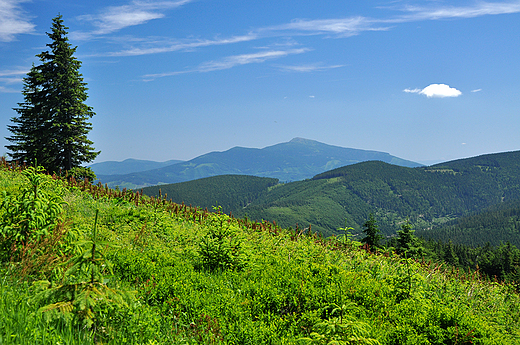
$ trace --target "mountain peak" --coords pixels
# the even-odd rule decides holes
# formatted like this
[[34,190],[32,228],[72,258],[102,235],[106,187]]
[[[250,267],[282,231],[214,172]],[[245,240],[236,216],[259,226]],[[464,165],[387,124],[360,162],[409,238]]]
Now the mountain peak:
[[289,141],[292,143],[300,143],[304,144],[315,143],[316,141],[299,137],[296,137]]

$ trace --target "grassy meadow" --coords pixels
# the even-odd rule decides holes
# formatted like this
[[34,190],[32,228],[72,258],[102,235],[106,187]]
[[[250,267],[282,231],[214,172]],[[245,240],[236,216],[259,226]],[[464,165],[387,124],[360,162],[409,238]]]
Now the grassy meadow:
[[374,254],[359,248],[361,244],[343,236],[324,238],[300,229],[286,230],[268,222],[253,222],[228,216],[217,208],[211,212],[171,203],[166,200],[74,181],[68,182],[42,174],[33,168],[23,171],[4,162],[0,170],[0,344],[365,344],[520,344],[520,298],[514,287],[481,279],[478,273],[457,271],[449,267],[402,258],[390,252]]

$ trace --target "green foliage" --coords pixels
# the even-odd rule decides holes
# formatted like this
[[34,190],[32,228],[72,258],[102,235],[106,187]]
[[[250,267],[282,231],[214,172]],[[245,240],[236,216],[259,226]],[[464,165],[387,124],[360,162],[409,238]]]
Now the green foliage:
[[12,272],[0,270],[0,343],[13,345],[38,344],[46,345],[67,344],[80,344],[85,345],[93,343],[90,332],[79,325],[75,325],[63,319],[57,320],[54,322],[48,322],[42,314],[37,311],[37,306],[32,303],[28,303],[33,297],[33,292],[27,282],[20,282],[12,279]]
[[368,245],[372,248],[376,249],[381,247],[380,241],[384,238],[381,234],[376,221],[373,215],[374,214],[370,214],[369,219],[364,223],[364,227],[363,231],[365,234],[367,236],[360,241]]
[[15,110],[19,116],[12,119],[13,124],[8,126],[9,131],[14,135],[6,139],[13,143],[5,147],[12,152],[8,153],[13,159],[28,163],[37,162],[50,171],[69,170],[83,163],[92,161],[100,153],[93,150],[91,141],[86,138],[92,127],[88,121],[94,114],[92,108],[84,104],[87,98],[87,88],[79,71],[81,63],[73,55],[76,49],[71,47],[67,37],[67,27],[63,25],[62,15],[58,15],[53,20],[51,33],[47,33],[52,42],[46,45],[51,49],[37,55],[41,62],[38,66],[33,66],[24,81],[24,87],[22,93],[25,99]]
[[331,314],[332,318],[321,321],[315,324],[313,328],[314,330],[309,337],[300,338],[299,342],[306,344],[342,345],[359,344],[380,345],[379,341],[370,337],[370,326],[364,322],[359,321],[349,315],[345,315],[354,303],[350,305],[341,305],[343,306],[334,305]]
[[25,246],[29,244],[34,244],[39,242],[53,231],[61,220],[61,216],[64,202],[62,197],[63,191],[58,183],[54,183],[50,177],[43,174],[43,167],[30,167],[22,171],[22,175],[26,178],[26,182],[21,186],[19,194],[2,192],[2,202],[0,208],[3,212],[0,216],[0,258],[3,262],[8,259],[18,260]]
[[98,211],[96,210],[95,222],[91,240],[78,242],[79,253],[68,261],[69,269],[65,272],[61,282],[54,285],[47,281],[39,281],[35,283],[38,292],[32,300],[36,304],[52,302],[38,309],[40,311],[52,315],[57,312],[67,318],[73,318],[75,322],[95,329],[96,314],[100,312],[110,304],[120,307],[128,307],[126,301],[131,297],[129,293],[108,287],[102,272],[106,269],[107,263],[103,255],[103,245],[109,244],[100,242],[97,238],[97,229]]
[[412,226],[408,220],[400,226],[402,229],[397,231],[398,236],[395,242],[396,252],[404,257],[411,258],[418,258],[422,256],[424,249],[421,244],[419,240],[414,234],[415,230],[412,230]]
[[91,169],[87,167],[87,168],[78,166],[74,167],[67,172],[67,177],[72,177],[77,180],[82,180],[87,179],[91,182],[96,180],[97,178],[95,173]]
[[198,252],[201,261],[200,264],[203,268],[211,270],[234,269],[240,269],[244,267],[246,263],[246,256],[242,251],[242,247],[239,230],[231,221],[228,217],[221,213],[221,207],[215,207],[216,213],[210,214],[206,221],[207,233],[203,236],[198,244]]

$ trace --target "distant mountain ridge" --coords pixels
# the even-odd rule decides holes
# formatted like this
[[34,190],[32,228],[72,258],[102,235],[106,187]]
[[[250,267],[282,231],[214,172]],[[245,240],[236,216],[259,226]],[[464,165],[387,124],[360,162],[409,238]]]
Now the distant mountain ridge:
[[151,170],[183,162],[182,160],[170,160],[163,162],[158,162],[149,160],[145,160],[131,159],[132,158],[121,161],[107,161],[93,164],[89,166],[96,174],[103,175],[118,175]]
[[121,175],[108,176],[103,174],[98,174],[98,178],[103,184],[107,183],[111,187],[139,188],[149,186],[182,182],[219,175],[250,175],[264,177],[276,178],[283,182],[292,181],[297,181],[311,178],[317,174],[339,167],[365,161],[376,160],[396,165],[408,167],[417,167],[423,165],[396,157],[384,152],[347,148],[325,144],[317,141],[300,138],[295,138],[288,142],[266,147],[261,149],[253,148],[235,147],[223,152],[213,152],[205,154],[188,161],[156,169]]

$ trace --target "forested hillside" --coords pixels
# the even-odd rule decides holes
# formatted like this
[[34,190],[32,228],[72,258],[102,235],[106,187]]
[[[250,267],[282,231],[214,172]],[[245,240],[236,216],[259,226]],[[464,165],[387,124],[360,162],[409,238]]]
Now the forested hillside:
[[520,198],[520,151],[487,155],[449,162],[429,167],[408,168],[396,166],[381,162],[365,162],[336,169],[316,176],[310,181],[304,181],[286,185],[275,189],[246,208],[244,212],[254,218],[275,219],[285,226],[292,226],[296,223],[315,226],[315,229],[330,234],[345,223],[358,229],[371,212],[375,215],[384,233],[393,234],[398,228],[398,224],[408,217],[418,229],[427,229],[450,220],[479,211],[496,204]]
[[196,206],[205,209],[211,210],[216,206],[220,206],[223,212],[228,213],[244,207],[268,192],[268,189],[278,184],[278,179],[241,175],[221,175],[180,183],[142,188],[143,194],[151,196],[158,196],[162,194],[167,199],[179,204],[184,204]]
[[487,242],[492,246],[496,246],[508,242],[520,248],[520,202],[517,201],[513,202],[507,202],[495,205],[479,213],[454,220],[433,229],[417,232],[421,237],[437,240],[446,241],[450,240],[454,243],[472,246],[484,246]]
[[[311,225],[312,229],[326,235],[338,233],[337,229],[346,225],[354,228],[358,233],[371,212],[376,218],[382,231],[387,235],[394,234],[404,220],[409,219],[418,230],[430,229],[451,220],[481,211],[490,206],[520,198],[520,151],[516,151],[469,158],[427,167],[408,168],[377,161],[364,162],[339,168],[317,175],[313,179],[283,184],[268,190],[244,208],[242,203],[231,210],[235,214],[258,220],[272,220],[286,227],[307,227]],[[178,198],[188,204],[197,205],[191,198],[197,195],[204,196],[211,180],[205,180],[205,184],[198,187],[192,184],[188,195],[177,195]],[[228,195],[227,186],[214,186],[220,195]]]

